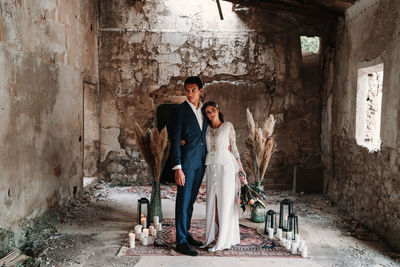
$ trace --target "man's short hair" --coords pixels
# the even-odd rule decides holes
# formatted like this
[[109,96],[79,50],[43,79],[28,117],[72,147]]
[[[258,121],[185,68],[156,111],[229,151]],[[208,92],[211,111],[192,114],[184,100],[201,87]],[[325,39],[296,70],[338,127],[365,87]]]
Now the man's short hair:
[[202,81],[201,80],[198,76],[191,76],[187,78],[184,83],[184,88],[186,88],[186,85],[189,84],[196,84],[198,87],[198,89],[202,89],[203,85]]

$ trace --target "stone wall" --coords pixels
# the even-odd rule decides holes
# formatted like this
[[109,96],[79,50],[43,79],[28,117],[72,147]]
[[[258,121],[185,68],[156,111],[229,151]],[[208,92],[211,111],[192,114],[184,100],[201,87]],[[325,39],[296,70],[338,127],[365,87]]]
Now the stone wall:
[[17,227],[22,219],[35,216],[50,208],[62,205],[79,193],[82,187],[83,125],[83,81],[97,84],[98,79],[97,70],[98,59],[97,55],[98,9],[96,1],[64,0],[59,1],[47,0],[38,1],[22,0],[0,0],[0,130],[0,170],[0,228]]
[[222,1],[224,20],[220,21],[215,1],[176,0],[156,1],[115,1],[103,0],[100,5],[100,27],[99,70],[101,106],[100,111],[101,136],[100,151],[101,171],[107,179],[131,182],[141,177],[146,180],[147,174],[141,174],[145,165],[140,161],[130,127],[136,120],[144,127],[155,127],[157,107],[162,104],[180,102],[184,99],[183,82],[188,75],[199,75],[205,83],[204,100],[214,100],[218,102],[227,120],[233,122],[237,132],[239,151],[244,155],[244,139],[247,134],[245,110],[248,106],[260,123],[269,112],[277,118],[276,132],[278,151],[273,155],[265,183],[270,187],[287,188],[291,186],[294,166],[315,166],[321,163],[320,135],[321,131],[320,114],[321,105],[319,84],[313,88],[303,88],[300,35],[321,36],[325,46],[329,46],[332,41],[330,34],[334,34],[335,24],[327,19],[307,18],[289,13],[275,13],[252,8],[235,11],[231,3]]
[[[400,118],[399,114],[400,94],[399,90],[400,84],[400,2],[393,0],[371,1],[359,1],[347,11],[345,20],[339,25],[336,64],[336,78],[330,87],[325,87],[326,100],[324,105],[323,126],[323,141],[326,191],[328,196],[344,208],[357,219],[382,235],[395,249],[400,250],[400,207],[399,203],[400,191]],[[381,123],[380,130],[382,143],[379,151],[369,153],[367,148],[358,145],[355,136],[356,132],[357,74],[357,69],[379,64],[384,62],[384,68]]]

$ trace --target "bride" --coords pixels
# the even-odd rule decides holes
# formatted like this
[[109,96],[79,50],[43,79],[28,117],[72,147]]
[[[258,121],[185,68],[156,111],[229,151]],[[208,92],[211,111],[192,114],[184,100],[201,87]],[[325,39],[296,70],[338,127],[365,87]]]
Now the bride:
[[209,126],[206,133],[207,151],[206,161],[207,193],[206,216],[206,241],[204,247],[209,246],[216,238],[217,232],[219,231],[217,240],[214,246],[208,249],[211,251],[216,251],[226,249],[230,249],[232,246],[240,243],[239,220],[239,198],[240,182],[238,172],[243,183],[247,183],[246,176],[241,163],[239,153],[236,146],[236,139],[233,125],[229,122],[224,122],[222,113],[220,112],[217,104],[211,101],[204,103],[202,108],[206,115]]

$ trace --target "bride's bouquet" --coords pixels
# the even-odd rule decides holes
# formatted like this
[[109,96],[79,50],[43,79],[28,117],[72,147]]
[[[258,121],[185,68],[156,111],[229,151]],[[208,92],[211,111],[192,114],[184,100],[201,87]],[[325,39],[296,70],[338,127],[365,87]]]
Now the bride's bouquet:
[[266,197],[263,191],[264,190],[259,190],[256,185],[248,184],[241,186],[241,200],[240,204],[243,211],[244,213],[247,207],[258,209],[265,209],[266,207]]

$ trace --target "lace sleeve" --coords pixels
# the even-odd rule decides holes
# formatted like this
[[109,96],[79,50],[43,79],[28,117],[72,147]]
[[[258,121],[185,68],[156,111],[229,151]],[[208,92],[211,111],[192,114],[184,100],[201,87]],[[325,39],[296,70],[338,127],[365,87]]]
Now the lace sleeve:
[[231,151],[234,156],[236,159],[240,159],[240,155],[236,145],[236,139],[235,132],[234,128],[232,124],[230,124],[229,135],[229,142],[231,147]]

